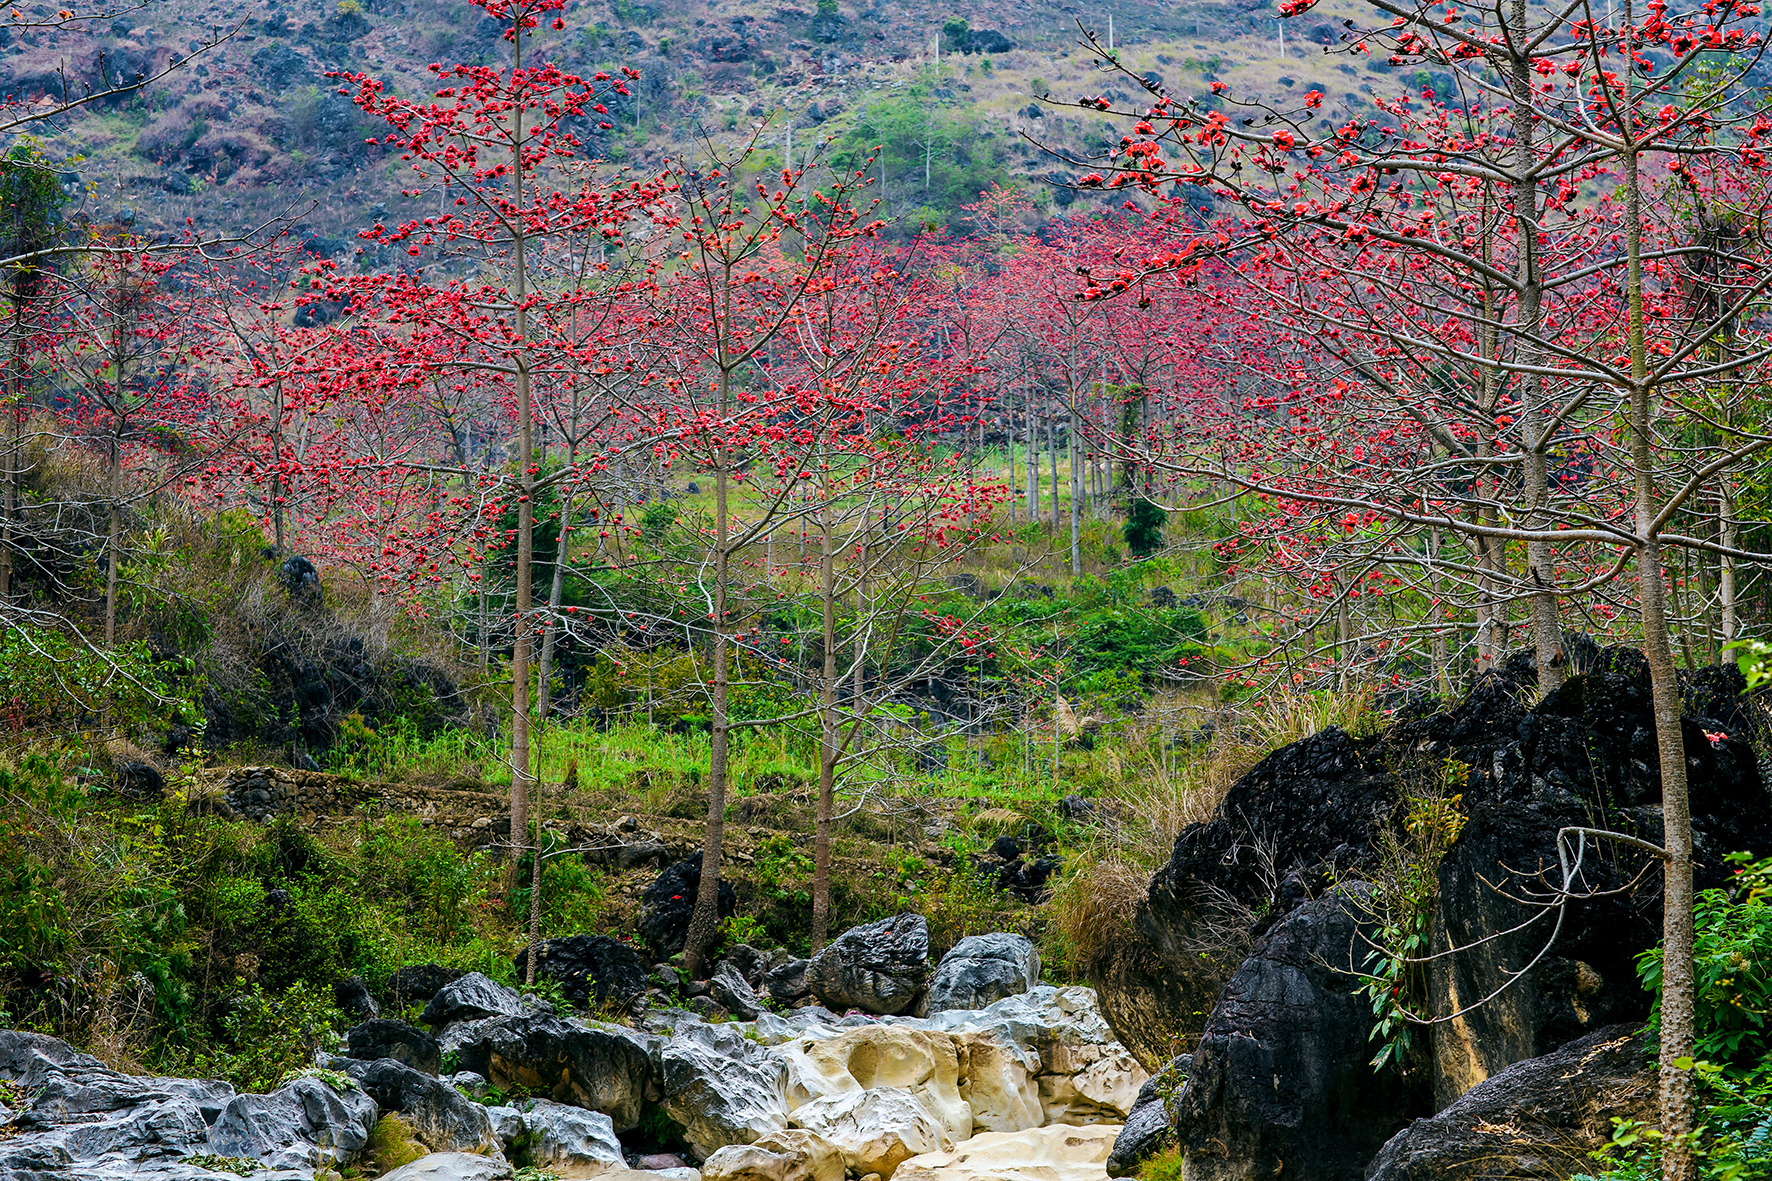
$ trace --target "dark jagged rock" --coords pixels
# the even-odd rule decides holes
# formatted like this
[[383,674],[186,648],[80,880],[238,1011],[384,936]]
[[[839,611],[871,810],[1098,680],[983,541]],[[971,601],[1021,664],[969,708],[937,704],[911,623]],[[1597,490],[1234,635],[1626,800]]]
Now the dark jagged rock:
[[334,1003],[343,1012],[361,1022],[376,1019],[379,1015],[379,1007],[361,976],[354,976],[338,981],[334,986]]
[[812,959],[807,978],[812,994],[827,1007],[838,1012],[853,1009],[876,1014],[905,1013],[921,991],[928,968],[928,928],[922,915],[907,914],[848,929]]
[[[642,895],[643,910],[639,923],[645,944],[667,958],[681,951],[686,941],[696,897],[700,886],[702,854],[698,852],[689,858],[669,866]],[[719,884],[718,913],[721,918],[730,917],[736,909],[736,894],[730,882],[723,880]]]
[[[538,979],[549,979],[558,983],[565,998],[580,1007],[600,1007],[608,1004],[624,1010],[645,992],[647,971],[630,945],[612,937],[600,935],[577,935],[545,940],[536,949],[536,974]],[[513,963],[520,977],[527,973],[527,948],[514,957]]]
[[342,1057],[368,1061],[391,1059],[419,1071],[434,1075],[440,1071],[442,1054],[439,1043],[423,1031],[401,1020],[377,1018],[359,1024],[346,1032]]
[[389,979],[387,991],[396,1008],[416,1002],[429,1002],[443,986],[461,977],[464,972],[434,964],[406,965],[396,970]]
[[632,1032],[617,1026],[595,1025],[540,1011],[480,1022],[458,1048],[461,1068],[479,1075],[505,1092],[521,1087],[554,1100],[605,1113],[620,1133],[638,1126],[644,1100],[656,1097],[652,1062],[646,1042]]
[[1373,1071],[1368,1036],[1372,1022],[1368,1001],[1352,992],[1352,973],[1364,959],[1371,922],[1362,915],[1363,888],[1343,887],[1296,909],[1263,937],[1225,987],[1193,1054],[1187,1086],[1175,1104],[1177,1138],[1186,1152],[1189,1181],[1212,1181],[1284,1175],[1320,1181],[1360,1181],[1367,1163],[1404,1122],[1404,1086],[1395,1070]]
[[480,973],[469,973],[445,985],[436,992],[420,1017],[421,1022],[437,1030],[454,1022],[497,1016],[519,1014],[523,1008],[520,997],[515,991],[498,984]]
[[114,771],[114,783],[119,794],[135,800],[157,800],[163,797],[165,790],[165,780],[160,771],[148,763],[140,762],[126,762],[118,765]]
[[940,961],[929,983],[925,1010],[930,1013],[956,1009],[981,1009],[1005,997],[1022,994],[1039,982],[1040,957],[1031,940],[1024,936],[1006,933],[994,933],[963,938]]
[[387,1057],[373,1062],[349,1061],[341,1067],[382,1110],[402,1113],[420,1141],[435,1152],[487,1152],[500,1148],[485,1107],[464,1096],[451,1085]]
[[1545,1056],[1517,1063],[1475,1087],[1435,1117],[1416,1120],[1386,1143],[1365,1173],[1366,1181],[1531,1181],[1592,1171],[1588,1154],[1611,1139],[1614,1119],[1655,1121],[1657,1098],[1657,1065],[1635,1024],[1599,1029]]
[[768,957],[758,949],[745,944],[738,944],[726,950],[721,957],[721,966],[730,965],[737,975],[754,989],[763,983],[763,979],[768,966]]
[[811,960],[793,959],[770,969],[765,975],[765,985],[772,999],[779,1005],[791,1005],[807,997],[811,991],[807,976]]
[[755,1021],[761,1010],[755,991],[731,963],[723,962],[708,982],[710,997],[740,1021]]
[[1175,1137],[1170,1108],[1185,1086],[1192,1060],[1191,1055],[1181,1055],[1172,1060],[1142,1085],[1105,1165],[1108,1176],[1117,1178],[1136,1175],[1145,1159],[1174,1145]]
[[965,53],[996,54],[1011,52],[1015,45],[998,30],[970,30],[965,48]]
[[[1090,969],[1118,1037],[1147,1061],[1159,1060],[1176,1029],[1155,1011],[1198,1023],[1238,961],[1242,946],[1328,884],[1376,870],[1380,833],[1402,831],[1411,795],[1456,793],[1469,822],[1443,862],[1435,932],[1441,949],[1510,927],[1531,915],[1490,888],[1505,879],[1516,892],[1540,870],[1557,866],[1553,838],[1560,825],[1611,827],[1658,841],[1660,784],[1646,664],[1633,649],[1587,649],[1572,636],[1564,644],[1572,668],[1586,668],[1536,706],[1528,706],[1537,685],[1531,659],[1517,657],[1478,679],[1460,703],[1436,713],[1429,703],[1401,703],[1393,726],[1380,737],[1357,738],[1333,728],[1274,752],[1234,785],[1211,821],[1185,829],[1136,917],[1144,948],[1114,948]],[[1557,945],[1508,996],[1432,1038],[1438,1105],[1512,1062],[1541,1055],[1601,1025],[1642,1016],[1648,1000],[1636,985],[1632,959],[1659,936],[1659,882],[1646,880],[1632,890],[1571,909]],[[1735,671],[1720,666],[1684,676],[1686,706],[1704,711],[1684,725],[1700,887],[1720,880],[1724,852],[1772,852],[1772,809],[1745,736],[1756,724]],[[1431,989],[1436,1013],[1494,991],[1504,967],[1531,962],[1548,923],[1436,963]],[[1610,847],[1584,864],[1589,888],[1623,887],[1642,861]]]
[[303,1077],[268,1094],[243,1094],[231,1100],[209,1132],[209,1150],[217,1155],[253,1159],[272,1169],[311,1169],[318,1165],[347,1164],[365,1145],[379,1114],[374,1099],[356,1087],[339,1090],[320,1078]]

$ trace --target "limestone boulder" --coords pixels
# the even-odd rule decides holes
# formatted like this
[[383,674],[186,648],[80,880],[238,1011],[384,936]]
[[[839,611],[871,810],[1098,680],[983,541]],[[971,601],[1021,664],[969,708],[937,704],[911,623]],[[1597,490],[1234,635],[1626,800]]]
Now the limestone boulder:
[[1656,1122],[1657,1064],[1638,1025],[1632,1024],[1604,1028],[1544,1056],[1514,1064],[1470,1090],[1438,1115],[1414,1121],[1385,1144],[1365,1172],[1366,1181],[1522,1181],[1596,1171],[1587,1154],[1609,1141],[1615,1119]]
[[941,959],[929,982],[925,1010],[931,1013],[955,1009],[981,1009],[1003,998],[1021,994],[1039,983],[1040,958],[1031,940],[1017,934],[995,933],[964,938]]
[[730,1145],[716,1151],[701,1164],[701,1181],[844,1181],[845,1165],[842,1153],[824,1137],[803,1129],[791,1128],[762,1137],[749,1145]]
[[808,1038],[783,1045],[778,1051],[789,1063],[788,1098],[791,1110],[818,1098],[891,1087],[912,1094],[952,1141],[966,1139],[973,1133],[973,1108],[960,1092],[960,1062],[952,1034],[910,1028],[873,1025],[843,1031],[836,1036],[822,1039]]
[[489,1117],[506,1148],[515,1151],[519,1145],[532,1164],[563,1178],[588,1178],[625,1168],[624,1156],[610,1117],[603,1113],[540,1099],[488,1109]]
[[272,1169],[299,1169],[348,1163],[367,1142],[379,1114],[376,1101],[356,1085],[338,1089],[320,1078],[304,1077],[267,1094],[236,1095],[221,1112],[209,1134],[209,1152],[215,1155],[253,1159]]
[[507,1181],[515,1175],[512,1166],[501,1157],[489,1157],[471,1153],[449,1152],[428,1155],[383,1175],[380,1181]]
[[371,1063],[350,1061],[344,1071],[371,1097],[382,1112],[400,1112],[421,1143],[434,1152],[489,1152],[500,1148],[485,1107],[463,1095],[452,1085],[387,1057]]
[[737,1026],[692,1023],[678,1029],[658,1050],[658,1066],[663,1105],[667,1114],[684,1127],[686,1139],[697,1155],[704,1159],[729,1144],[747,1144],[788,1126],[788,1065],[782,1057],[746,1038]]
[[959,1092],[972,1108],[973,1132],[1012,1132],[1041,1126],[1046,1120],[1036,1077],[1040,1060],[992,1031],[962,1030],[951,1034],[961,1066],[962,1084]]
[[434,1075],[439,1072],[442,1052],[439,1043],[427,1033],[401,1020],[384,1018],[372,1018],[347,1030],[341,1053],[343,1057],[367,1061],[389,1058],[426,1073]]
[[618,1133],[638,1126],[643,1101],[658,1097],[652,1058],[653,1040],[624,1027],[560,1017],[550,1012],[530,1011],[521,1014],[481,1020],[460,1042],[457,1050],[461,1067],[485,1078],[490,1084],[508,1092],[518,1089],[610,1115]]
[[520,995],[512,989],[502,986],[478,972],[465,975],[442,985],[432,997],[420,1018],[421,1022],[436,1029],[461,1021],[518,1014],[524,1010]]
[[840,1013],[852,1009],[874,1014],[897,1014],[909,1010],[922,990],[928,970],[928,928],[922,915],[907,914],[848,929],[813,958],[807,971],[807,982],[813,996],[824,1006]]
[[844,1092],[814,1099],[794,1109],[791,1116],[794,1126],[812,1131],[838,1148],[848,1169],[861,1177],[871,1173],[888,1180],[901,1163],[917,1155],[950,1149],[954,1142],[941,1124],[911,1091],[890,1087],[881,1087],[869,1090]]
[[1052,1126],[1007,1133],[982,1133],[945,1151],[913,1157],[900,1165],[894,1181],[1106,1181],[1105,1164],[1119,1129],[1109,1124],[1089,1127]]

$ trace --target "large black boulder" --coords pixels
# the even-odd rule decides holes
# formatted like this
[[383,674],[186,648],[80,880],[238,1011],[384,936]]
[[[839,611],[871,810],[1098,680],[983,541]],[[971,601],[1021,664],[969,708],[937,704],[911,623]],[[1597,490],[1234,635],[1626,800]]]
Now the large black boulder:
[[442,1053],[439,1042],[421,1030],[397,1019],[375,1018],[353,1027],[345,1034],[342,1057],[367,1061],[386,1059],[394,1060],[418,1071],[433,1075],[440,1071]]
[[420,1022],[439,1030],[451,1023],[495,1016],[515,1015],[524,1011],[521,997],[513,990],[500,985],[480,973],[469,973],[445,985],[436,992],[420,1017]]
[[[672,864],[643,892],[640,928],[645,944],[665,958],[682,951],[686,942],[692,914],[701,880],[702,853],[698,852],[688,859]],[[723,880],[719,884],[718,913],[721,918],[730,917],[736,909],[736,894],[730,882]]]
[[[545,940],[536,947],[536,978],[557,981],[565,998],[581,1007],[609,1005],[624,1010],[645,992],[647,975],[644,965],[630,945],[612,937],[600,935],[576,935]],[[526,975],[529,949],[525,948],[512,960],[519,977]]]
[[814,997],[831,1010],[841,1012],[852,1009],[874,1014],[899,1014],[908,1010],[921,992],[928,969],[928,928],[923,915],[904,914],[847,930],[813,958],[807,972],[807,982]]
[[1513,1065],[1474,1088],[1435,1117],[1416,1120],[1385,1144],[1366,1172],[1366,1181],[1530,1181],[1596,1171],[1587,1154],[1609,1142],[1615,1120],[1656,1121],[1657,1066],[1638,1025],[1619,1025],[1595,1031],[1550,1054]]
[[390,976],[387,991],[393,1004],[397,1008],[416,1002],[428,1002],[447,984],[465,975],[461,970],[430,963],[402,966]]
[[435,1152],[489,1152],[501,1148],[486,1108],[462,1095],[452,1085],[391,1059],[386,1058],[371,1062],[352,1061],[341,1063],[343,1070],[375,1102],[382,1112],[401,1112],[419,1139]]
[[645,1040],[622,1027],[588,1023],[543,1012],[532,1012],[483,1022],[475,1026],[458,1048],[462,1069],[477,1073],[504,1092],[519,1090],[607,1114],[618,1133],[638,1127],[644,1101],[657,1098],[652,1060]]
[[1187,1085],[1174,1104],[1176,1134],[1186,1154],[1189,1181],[1226,1181],[1285,1175],[1319,1181],[1359,1181],[1374,1154],[1404,1124],[1404,1082],[1392,1067],[1376,1071],[1369,1065],[1372,1018],[1367,1000],[1353,991],[1353,973],[1364,960],[1373,929],[1364,886],[1338,888],[1297,908],[1264,936],[1225,987],[1192,1056]]

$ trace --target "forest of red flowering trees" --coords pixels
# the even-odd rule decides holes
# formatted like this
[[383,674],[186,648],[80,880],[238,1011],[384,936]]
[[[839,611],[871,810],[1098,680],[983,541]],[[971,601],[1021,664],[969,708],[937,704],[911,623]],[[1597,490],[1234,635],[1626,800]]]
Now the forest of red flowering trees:
[[[719,865],[730,678],[782,655],[737,601],[789,574],[812,596],[813,695],[827,753],[817,849],[827,867],[832,771],[846,737],[839,694],[922,574],[1036,521],[1078,574],[1084,510],[1222,509],[1235,523],[1215,554],[1228,575],[1258,574],[1267,595],[1270,651],[1243,671],[1253,679],[1375,676],[1431,686],[1529,648],[1543,692],[1562,682],[1569,631],[1622,635],[1643,646],[1655,686],[1667,822],[1669,1006],[1662,1039],[1670,1121],[1689,1104],[1690,1011],[1677,1011],[1691,885],[1676,661],[1715,660],[1742,634],[1749,571],[1765,558],[1765,416],[1771,124],[1747,79],[1763,49],[1759,7],[1714,0],[1679,14],[1660,1],[1603,18],[1586,3],[1460,13],[1453,5],[1367,0],[1374,28],[1349,33],[1346,50],[1442,70],[1453,92],[1399,93],[1331,120],[1318,92],[1285,111],[1249,104],[1222,87],[1194,99],[1160,91],[1098,50],[1105,77],[1145,96],[1067,98],[1125,132],[1104,157],[1074,160],[1077,190],[1113,195],[1089,211],[1042,222],[1022,195],[983,193],[963,224],[911,236],[875,218],[872,169],[835,172],[816,156],[765,172],[753,144],[702,149],[651,174],[585,160],[578,139],[634,75],[577,77],[525,56],[527,30],[564,19],[560,0],[476,0],[508,29],[501,66],[436,66],[434,94],[396,97],[371,76],[339,75],[338,88],[385,128],[374,148],[411,171],[407,206],[359,235],[404,261],[381,271],[309,255],[283,229],[196,226],[181,240],[150,240],[123,224],[59,225],[27,140],[15,133],[7,168],[0,619],[19,630],[49,625],[47,605],[13,592],[13,535],[31,470],[49,452],[79,453],[106,510],[96,545],[109,572],[94,648],[113,643],[129,507],[160,496],[252,515],[272,548],[364,585],[383,617],[423,616],[444,596],[479,595],[479,644],[510,663],[514,832],[525,831],[528,726],[560,636],[598,627],[674,629],[707,645],[712,794],[705,860]],[[612,599],[592,610],[562,603],[566,574],[634,563],[652,491],[686,479],[712,497],[694,522],[700,619]],[[989,643],[962,620],[943,625],[943,644]],[[689,939],[692,958],[713,936],[711,901]],[[488,594],[497,564],[514,569],[512,594]]]

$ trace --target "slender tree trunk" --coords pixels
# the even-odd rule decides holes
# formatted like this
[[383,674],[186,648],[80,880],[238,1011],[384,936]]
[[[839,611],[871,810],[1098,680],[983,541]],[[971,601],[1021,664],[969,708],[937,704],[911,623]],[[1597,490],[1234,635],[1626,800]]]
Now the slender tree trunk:
[[537,819],[535,839],[531,845],[531,881],[528,932],[528,951],[525,970],[526,984],[531,985],[535,984],[540,937],[540,914],[543,880],[542,836],[543,830],[540,820],[540,786],[538,781],[535,786]]
[[[515,358],[518,425],[518,504],[514,634],[512,665],[511,852],[506,881],[514,884],[518,857],[527,843],[529,822],[531,625],[533,535],[534,451],[531,377],[527,354],[527,308],[526,240],[520,231],[513,242],[516,351]],[[517,207],[523,207],[522,112],[520,105],[514,111],[513,185]],[[514,69],[522,69],[522,28],[514,25],[513,50]],[[534,952],[531,948],[529,970],[533,971]]]
[[1071,494],[1070,517],[1070,566],[1073,577],[1080,576],[1082,572],[1080,537],[1081,529],[1081,516],[1084,500],[1081,450],[1078,444],[1076,426],[1076,417],[1074,409],[1070,412],[1067,436],[1067,449],[1070,466],[1070,488]]
[[[1693,844],[1678,676],[1670,643],[1653,461],[1653,394],[1647,359],[1641,246],[1642,220],[1639,161],[1634,145],[1628,142],[1622,156],[1628,307],[1632,382],[1629,395],[1632,464],[1635,488],[1639,598],[1644,636],[1644,653],[1649,666],[1661,778],[1664,863],[1664,905],[1659,1072],[1663,1181],[1692,1181],[1698,1169],[1690,1138],[1694,1126],[1695,984],[1693,893]],[[1622,71],[1625,109],[1630,109],[1633,70]],[[1624,27],[1632,27],[1632,0],[1625,0]]]
[[[718,907],[729,757],[727,596],[730,564],[728,458],[722,444],[716,467],[716,500],[713,625],[712,683],[710,693],[710,752],[709,801],[699,886],[684,949],[684,968],[692,980],[702,976],[706,957],[716,937],[719,922]],[[731,413],[731,372],[723,368],[720,375],[721,420]]]
[[1057,537],[1060,524],[1058,457],[1057,452],[1055,423],[1056,413],[1047,415],[1046,426],[1046,438],[1051,477],[1051,520],[1053,537]]
[[[1738,630],[1737,605],[1737,567],[1733,556],[1725,555],[1720,558],[1719,583],[1720,641],[1725,644],[1735,639]],[[1719,476],[1718,507],[1720,544],[1733,549],[1738,543],[1738,533],[1729,486],[1730,474],[1726,472]]]
[[[1527,366],[1542,365],[1542,305],[1543,283],[1537,252],[1540,229],[1537,199],[1541,173],[1534,157],[1538,115],[1534,105],[1532,62],[1523,49],[1516,51],[1512,64],[1513,122],[1516,158],[1513,203],[1517,223],[1519,302],[1518,307],[1520,360]],[[1565,673],[1555,581],[1554,548],[1548,541],[1529,540],[1526,544],[1526,574],[1533,587],[1530,606],[1540,696],[1548,695],[1563,683]],[[1548,429],[1542,377],[1530,371],[1521,374],[1524,518],[1531,527],[1548,528]],[[1527,0],[1513,0],[1513,22],[1516,30],[1527,29]]]
[[827,480],[823,493],[824,504],[820,513],[823,670],[820,700],[821,744],[819,793],[816,812],[814,844],[814,871],[811,928],[811,950],[815,954],[824,947],[829,935],[830,897],[831,829],[834,810],[834,783],[838,749],[834,555],[829,516],[831,501]]
[[1027,509],[1030,524],[1037,524],[1040,518],[1039,503],[1039,467],[1035,412],[1030,389],[1024,399],[1024,411],[1027,452]]

